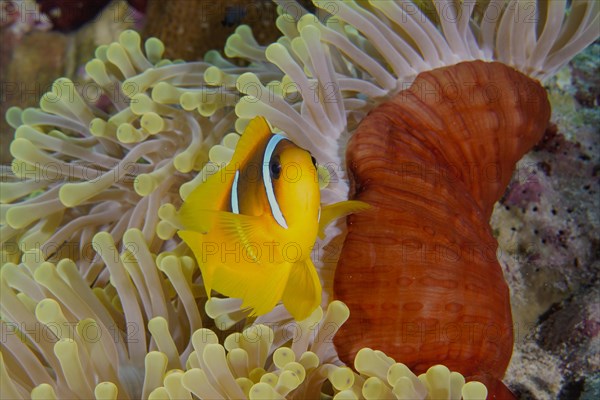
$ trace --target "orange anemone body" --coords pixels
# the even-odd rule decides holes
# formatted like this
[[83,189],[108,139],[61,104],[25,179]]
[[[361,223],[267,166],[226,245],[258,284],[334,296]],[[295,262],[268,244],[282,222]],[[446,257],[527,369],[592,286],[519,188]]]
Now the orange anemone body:
[[419,373],[440,362],[472,379],[477,378],[492,386],[503,377],[512,353],[513,337],[509,291],[496,256],[497,244],[490,229],[489,220],[494,204],[503,194],[518,161],[542,136],[550,118],[550,108],[545,91],[538,82],[501,63],[472,61],[421,73],[410,87],[376,108],[362,121],[347,147],[347,160],[351,184],[351,197],[368,203],[374,208],[348,217],[348,233],[335,275],[334,296],[347,304],[351,311],[349,320],[334,339],[340,358],[348,364],[360,348],[367,347],[380,350]]

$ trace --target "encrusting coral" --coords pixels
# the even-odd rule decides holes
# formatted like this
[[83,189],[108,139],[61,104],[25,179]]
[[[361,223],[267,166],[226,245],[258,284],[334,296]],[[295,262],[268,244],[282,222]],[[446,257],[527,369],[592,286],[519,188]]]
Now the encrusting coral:
[[[0,367],[2,398],[186,398],[197,397],[317,398],[326,379],[330,379],[337,398],[402,398],[446,391],[456,398],[484,398],[480,384],[469,384],[443,367],[435,367],[419,379],[379,351],[361,350],[353,363],[360,376],[340,367],[331,340],[303,339],[289,343],[290,317],[282,306],[254,321],[244,333],[261,332],[274,340],[248,344],[235,335],[218,346],[215,335],[203,327],[204,300],[201,276],[187,249],[173,236],[177,228],[175,209],[191,191],[230,157],[238,136],[252,117],[262,114],[276,128],[313,153],[328,175],[322,195],[324,204],[346,199],[348,188],[343,161],[344,142],[370,110],[409,85],[420,72],[475,59],[499,60],[539,80],[549,76],[596,37],[599,3],[574,0],[567,14],[566,1],[541,2],[465,1],[424,2],[360,1],[328,2],[315,0],[321,19],[294,3],[281,1],[276,26],[284,35],[268,47],[257,44],[248,26],[240,26],[227,42],[224,55],[250,61],[247,67],[236,66],[211,50],[201,63],[162,59],[164,45],[154,38],[142,43],[136,32],[124,31],[118,42],[99,48],[85,70],[94,83],[81,87],[66,79],[58,79],[36,109],[10,109],[6,117],[16,134],[11,146],[13,176],[0,182],[1,290],[0,322],[7,340],[1,342],[2,356]],[[330,302],[336,259],[326,257],[326,245],[342,230],[339,225],[328,227],[326,240],[316,242],[315,262],[324,285],[323,305],[330,304],[322,320],[319,307],[309,320],[321,330],[332,320],[335,333],[349,312],[340,302]],[[221,326],[228,329],[247,317],[236,299],[211,299],[205,310]],[[530,4],[543,18],[533,28],[517,17]],[[257,357],[243,367],[244,351]],[[214,384],[197,387],[204,377]]]

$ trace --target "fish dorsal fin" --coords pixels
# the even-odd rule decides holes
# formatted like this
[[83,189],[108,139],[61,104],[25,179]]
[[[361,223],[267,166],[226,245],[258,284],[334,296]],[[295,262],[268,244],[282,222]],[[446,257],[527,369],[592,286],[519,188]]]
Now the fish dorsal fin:
[[222,169],[210,176],[192,191],[185,200],[178,213],[180,221],[185,229],[203,233],[208,230],[208,224],[203,218],[202,210],[214,210],[223,208],[224,204],[229,200],[231,189],[235,174],[231,173],[227,173]]
[[198,232],[204,232],[208,229],[205,222],[201,219],[199,210],[221,210],[230,199],[231,190],[237,170],[243,168],[256,152],[262,150],[272,133],[267,121],[262,117],[256,117],[251,120],[238,142],[231,160],[226,166],[207,178],[205,182],[199,184],[185,200],[179,212],[179,216],[182,224],[186,230],[192,230]]
[[251,120],[245,129],[238,142],[232,158],[228,165],[232,167],[237,166],[241,166],[247,162],[251,158],[253,154],[260,150],[265,144],[268,139],[272,134],[269,125],[264,117],[258,116]]

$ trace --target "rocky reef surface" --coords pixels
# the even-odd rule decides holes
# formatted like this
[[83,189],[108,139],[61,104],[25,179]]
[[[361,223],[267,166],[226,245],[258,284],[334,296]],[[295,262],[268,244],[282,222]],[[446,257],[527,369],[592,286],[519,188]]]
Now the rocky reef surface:
[[511,289],[515,336],[513,359],[505,377],[510,387],[523,399],[591,399],[600,396],[600,233],[598,229],[600,222],[600,111],[598,107],[600,96],[600,44],[596,43],[576,58],[546,85],[553,111],[551,123],[541,143],[522,159],[503,198],[496,206],[491,223],[499,243],[499,257]]

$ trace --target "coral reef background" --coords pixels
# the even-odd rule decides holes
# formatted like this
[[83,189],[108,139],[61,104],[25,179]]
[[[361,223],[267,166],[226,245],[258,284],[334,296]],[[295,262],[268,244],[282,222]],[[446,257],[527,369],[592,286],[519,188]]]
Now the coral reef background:
[[[496,206],[491,222],[500,247],[498,256],[510,287],[515,327],[515,350],[505,380],[521,399],[593,399],[600,395],[600,234],[600,175],[600,44],[596,43],[581,54],[547,84],[553,109],[552,126],[541,143],[522,160],[504,197]],[[148,1],[146,16],[123,1],[112,2],[90,21],[77,30],[69,33],[54,32],[42,17],[26,21],[22,13],[14,22],[14,9],[5,10],[9,2],[4,3],[0,39],[3,44],[0,56],[1,115],[13,104],[21,107],[34,106],[56,78],[66,76],[75,81],[84,81],[82,65],[93,56],[95,47],[115,41],[124,29],[135,28],[147,36],[158,36],[164,41],[170,57],[197,61],[208,48],[221,49],[228,35],[242,22],[251,25],[259,42],[266,43],[278,35],[272,24],[276,14],[265,2],[240,0],[209,9],[202,7],[208,2],[180,0],[176,2]],[[0,125],[0,162],[7,168],[10,164],[8,146],[14,132],[3,119]],[[211,15],[200,26],[194,15],[199,10]],[[24,9],[26,2],[11,2]]]
[[515,351],[506,377],[510,386],[523,398],[592,399],[600,395],[600,305],[599,301],[600,253],[599,216],[600,202],[600,109],[600,44],[596,42],[574,60],[546,85],[552,108],[551,126],[540,143],[522,159],[502,200],[496,204],[491,223],[499,243],[499,258],[510,287],[515,331]]

